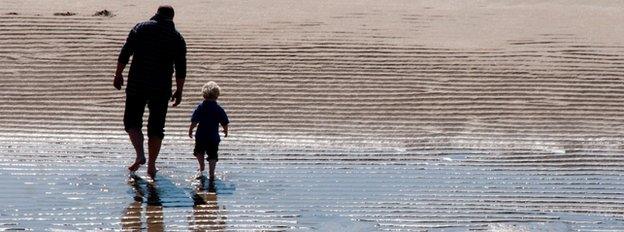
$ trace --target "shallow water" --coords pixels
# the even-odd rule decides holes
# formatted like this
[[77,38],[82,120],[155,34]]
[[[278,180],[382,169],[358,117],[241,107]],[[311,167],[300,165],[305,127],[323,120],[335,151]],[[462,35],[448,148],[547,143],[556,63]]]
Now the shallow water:
[[[314,18],[291,18],[278,15],[260,17],[259,22],[219,21],[211,24],[183,16],[177,23],[189,46],[189,72],[183,104],[170,109],[155,188],[141,181],[137,187],[127,183],[125,170],[133,153],[122,126],[124,93],[112,89],[111,82],[117,53],[135,20],[131,17],[100,18],[83,13],[70,17],[53,17],[42,5],[25,12],[18,1],[0,7],[0,76],[0,126],[0,230],[143,230],[380,231],[624,231],[622,161],[624,46],[611,40],[609,32],[590,37],[583,28],[553,27],[553,33],[516,32],[520,38],[500,39],[495,46],[462,46],[454,42],[470,41],[445,32],[438,23],[469,26],[485,18],[506,19],[527,9],[511,4],[504,9],[480,8],[470,18],[455,10],[387,4],[351,8],[340,4]],[[214,80],[224,89],[220,102],[231,116],[231,136],[223,140],[214,194],[205,192],[199,205],[192,179],[196,167],[191,154],[192,140],[184,137],[191,111],[199,99],[199,87],[208,80]],[[449,44],[437,46],[426,37],[433,31]],[[612,13],[617,11],[606,6],[591,11]],[[546,22],[544,27],[564,21],[567,16],[558,15],[558,22]],[[381,18],[391,21],[373,22]]]

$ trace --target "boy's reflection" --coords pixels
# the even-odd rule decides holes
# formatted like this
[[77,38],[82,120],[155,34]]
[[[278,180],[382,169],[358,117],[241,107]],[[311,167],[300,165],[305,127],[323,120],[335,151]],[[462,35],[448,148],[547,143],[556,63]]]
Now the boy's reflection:
[[219,206],[217,202],[217,196],[214,181],[209,181],[206,185],[207,178],[203,177],[200,180],[200,186],[198,186],[193,195],[194,204],[193,213],[189,218],[189,229],[193,231],[225,231],[225,215],[219,210]]
[[[134,177],[130,182],[135,192],[134,200],[126,209],[121,219],[122,229],[125,231],[141,231],[142,224],[141,219],[142,204],[144,197],[147,199],[146,204],[146,214],[145,212],[146,219],[147,231],[164,231],[163,214],[163,209],[161,200],[155,183],[148,183],[138,177]],[[141,186],[143,183],[146,188],[146,192]],[[144,194],[147,192],[147,196]]]

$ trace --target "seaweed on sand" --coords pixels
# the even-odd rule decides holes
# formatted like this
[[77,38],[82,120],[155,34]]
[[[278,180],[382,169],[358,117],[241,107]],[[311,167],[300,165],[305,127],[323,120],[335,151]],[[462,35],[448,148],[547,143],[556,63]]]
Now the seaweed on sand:
[[110,11],[105,9],[100,11],[99,11],[94,14],[93,16],[111,17],[116,16]]
[[73,16],[77,14],[75,13],[71,12],[67,11],[69,12],[62,12],[54,13],[54,16]]

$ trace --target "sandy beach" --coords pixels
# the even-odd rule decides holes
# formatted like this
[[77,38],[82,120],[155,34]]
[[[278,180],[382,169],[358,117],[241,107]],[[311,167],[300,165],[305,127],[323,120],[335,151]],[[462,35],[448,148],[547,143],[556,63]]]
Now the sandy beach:
[[[0,7],[0,172],[0,230],[65,231],[83,230],[210,231],[624,231],[624,132],[624,28],[616,24],[624,21],[624,2],[568,0],[538,1],[259,1],[135,1],[1,0]],[[134,24],[150,18],[162,3],[172,4],[176,11],[175,23],[188,45],[188,72],[183,101],[177,108],[169,108],[156,185],[127,183],[126,168],[133,160],[134,151],[123,128],[124,92],[113,89],[112,82],[119,51]],[[219,101],[230,116],[230,137],[223,139],[214,191],[198,194],[193,176],[197,166],[192,155],[193,141],[186,136],[192,110],[201,101],[200,86],[214,80],[223,88]],[[93,15],[102,9],[112,12],[112,16]],[[138,175],[146,176],[144,166]]]

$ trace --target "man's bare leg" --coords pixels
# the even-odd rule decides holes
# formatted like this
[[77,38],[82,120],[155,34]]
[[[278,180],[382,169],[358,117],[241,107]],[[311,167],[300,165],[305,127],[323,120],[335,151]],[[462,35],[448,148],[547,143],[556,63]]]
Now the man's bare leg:
[[132,129],[127,131],[128,134],[132,144],[135,149],[136,155],[134,163],[128,167],[128,170],[133,172],[139,169],[140,165],[145,164],[144,144],[144,139],[142,131],[139,129]]
[[197,160],[198,160],[199,170],[201,172],[203,172],[205,169],[205,164],[203,155],[199,154],[194,154]]
[[210,181],[214,181],[215,177],[215,171],[217,160],[208,160],[209,162],[209,175]]
[[149,138],[148,141],[148,166],[147,173],[152,179],[154,178],[157,171],[155,164],[156,161],[161,147],[162,139],[154,138]]

